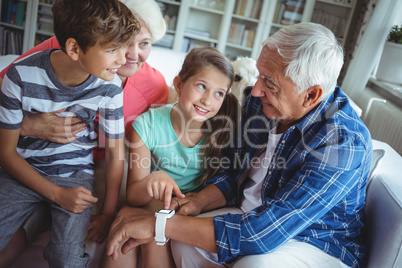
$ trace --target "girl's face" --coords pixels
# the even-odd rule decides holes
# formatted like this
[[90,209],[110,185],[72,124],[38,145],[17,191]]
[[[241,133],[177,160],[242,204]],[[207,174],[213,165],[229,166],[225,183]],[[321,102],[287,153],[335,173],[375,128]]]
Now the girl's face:
[[208,119],[216,115],[221,107],[231,80],[215,67],[209,66],[199,71],[194,75],[189,78],[183,84],[178,76],[174,80],[174,84],[179,96],[178,107],[186,120],[191,120],[202,123]]
[[134,41],[128,48],[126,55],[126,63],[119,68],[118,73],[123,82],[129,77],[134,76],[135,72],[139,70],[148,57],[151,50],[151,44],[152,46],[151,38],[151,34],[149,30],[143,21],[141,21],[142,25],[140,33],[136,36]]

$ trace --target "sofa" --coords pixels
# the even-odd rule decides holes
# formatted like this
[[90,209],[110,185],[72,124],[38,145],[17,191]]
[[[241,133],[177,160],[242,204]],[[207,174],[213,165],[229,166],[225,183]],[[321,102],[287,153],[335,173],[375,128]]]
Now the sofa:
[[[364,231],[365,242],[368,248],[367,263],[367,267],[372,268],[393,268],[402,267],[402,173],[397,169],[402,167],[402,157],[392,148],[387,144],[377,140],[373,140],[373,162],[372,167],[368,181],[366,201],[366,225]],[[155,46],[152,50],[148,63],[160,70],[165,77],[168,85],[172,84],[173,78],[178,72],[182,63],[184,58],[184,54],[167,49]],[[27,248],[22,255],[12,267],[14,268],[29,267],[48,267],[42,256],[42,251],[47,242],[48,236],[48,231],[42,234]],[[100,258],[103,251],[103,244],[99,245],[91,242],[87,242],[87,251],[92,257],[89,267],[93,268],[98,267]],[[16,57],[8,55],[0,57],[0,68],[3,68]],[[242,265],[234,265],[238,268],[242,267],[253,268],[253,263],[252,256],[248,256]],[[361,110],[357,112],[361,114]]]

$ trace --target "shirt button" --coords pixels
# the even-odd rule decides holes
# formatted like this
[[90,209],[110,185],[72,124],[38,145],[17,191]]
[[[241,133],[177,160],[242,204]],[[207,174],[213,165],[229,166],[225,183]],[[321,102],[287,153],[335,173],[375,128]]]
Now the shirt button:
[[285,143],[285,140],[282,140],[281,144],[282,142],[282,144]]
[[272,171],[267,172],[269,173],[270,176],[272,173]]

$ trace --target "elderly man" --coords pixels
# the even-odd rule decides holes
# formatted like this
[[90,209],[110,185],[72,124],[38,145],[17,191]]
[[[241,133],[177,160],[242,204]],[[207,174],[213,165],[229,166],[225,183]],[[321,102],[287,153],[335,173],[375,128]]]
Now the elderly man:
[[[323,26],[312,23],[302,23],[283,28],[265,41],[257,65],[260,75],[243,108],[241,146],[234,151],[231,168],[222,168],[218,176],[209,179],[205,188],[196,194],[172,201],[171,208],[177,210],[176,214],[167,220],[153,216],[118,218],[112,227],[107,245],[107,254],[117,258],[120,247],[123,253],[135,245],[165,235],[172,240],[172,252],[178,267],[220,267],[236,263],[254,267],[362,267],[365,251],[361,238],[364,216],[365,189],[372,158],[372,146],[369,131],[353,110],[346,97],[336,83],[343,61],[343,51],[332,32]],[[195,215],[221,207],[226,207],[210,214],[194,217],[184,215]]]

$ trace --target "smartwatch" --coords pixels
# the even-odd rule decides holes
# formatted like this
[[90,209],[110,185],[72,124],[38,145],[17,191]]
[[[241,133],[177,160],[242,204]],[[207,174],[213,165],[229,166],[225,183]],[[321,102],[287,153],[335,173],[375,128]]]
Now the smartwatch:
[[175,210],[167,209],[161,209],[155,213],[156,218],[155,229],[155,240],[158,246],[159,245],[164,245],[170,240],[165,237],[165,230],[166,220],[170,218],[175,214]]

